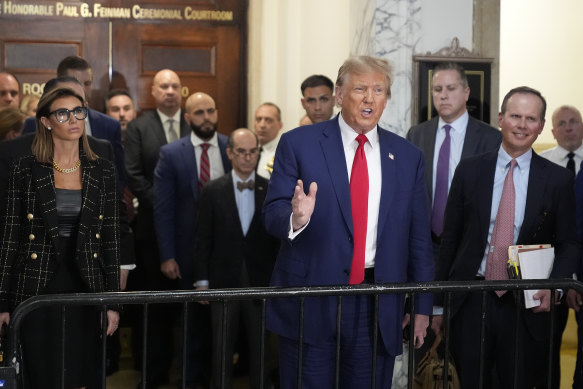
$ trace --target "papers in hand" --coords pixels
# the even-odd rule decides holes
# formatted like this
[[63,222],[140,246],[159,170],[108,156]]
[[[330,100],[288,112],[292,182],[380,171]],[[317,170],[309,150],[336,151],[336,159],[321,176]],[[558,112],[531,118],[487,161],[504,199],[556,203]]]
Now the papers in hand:
[[[527,279],[548,279],[551,273],[554,261],[554,248],[549,244],[541,245],[517,245],[509,247],[509,266],[514,269],[519,268],[519,273],[516,278]],[[540,300],[535,300],[533,297],[539,290],[524,290],[525,304],[525,308],[529,309],[540,305]]]

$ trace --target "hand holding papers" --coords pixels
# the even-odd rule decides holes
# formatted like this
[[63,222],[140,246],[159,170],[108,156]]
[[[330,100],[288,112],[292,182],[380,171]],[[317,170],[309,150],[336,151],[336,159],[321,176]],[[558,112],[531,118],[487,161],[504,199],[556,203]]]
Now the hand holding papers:
[[[551,273],[554,261],[554,250],[549,243],[544,245],[517,245],[509,247],[509,259],[508,263],[509,269],[509,274],[511,278],[520,279],[547,279]],[[524,290],[525,306],[527,309],[539,306],[541,302],[532,297],[539,291],[535,290]]]

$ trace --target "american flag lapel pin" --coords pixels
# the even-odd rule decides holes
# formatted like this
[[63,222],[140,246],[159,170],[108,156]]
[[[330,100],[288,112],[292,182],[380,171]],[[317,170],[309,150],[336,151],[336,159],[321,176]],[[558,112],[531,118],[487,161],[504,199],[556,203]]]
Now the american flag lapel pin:
[[389,152],[388,155],[388,157],[392,160],[394,160],[394,155],[393,154]]

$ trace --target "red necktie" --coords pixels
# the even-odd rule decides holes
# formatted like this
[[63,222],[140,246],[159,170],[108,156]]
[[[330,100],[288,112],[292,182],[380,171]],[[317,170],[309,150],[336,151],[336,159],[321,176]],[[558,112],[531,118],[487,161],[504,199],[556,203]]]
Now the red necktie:
[[201,146],[202,150],[200,162],[199,186],[201,188],[209,181],[210,177],[210,165],[208,153],[208,149],[211,145],[207,143],[202,143]]
[[[513,182],[513,170],[517,163],[516,159],[512,159],[505,180],[493,230],[486,265],[486,273],[485,278],[488,280],[508,280],[507,268],[508,254],[508,247],[513,244],[514,236],[515,195],[515,190]],[[500,297],[507,291],[503,290],[495,292]]]
[[366,135],[361,134],[355,139],[359,144],[357,148],[353,162],[350,181],[350,187],[352,214],[354,237],[354,249],[349,284],[361,284],[364,279],[365,255],[367,224],[369,183],[367,163],[364,146],[367,141]]

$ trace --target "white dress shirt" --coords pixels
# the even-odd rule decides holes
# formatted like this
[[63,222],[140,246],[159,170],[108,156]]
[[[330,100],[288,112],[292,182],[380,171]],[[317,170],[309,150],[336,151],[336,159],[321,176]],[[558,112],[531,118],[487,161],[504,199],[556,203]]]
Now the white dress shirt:
[[[550,149],[543,151],[539,155],[561,166],[566,167],[568,162],[568,158],[567,155],[569,151],[558,145]],[[583,143],[580,147],[573,151],[574,155],[575,169],[575,174],[579,173],[581,163],[583,160]]]
[[200,177],[200,161],[202,153],[202,144],[205,143],[211,144],[207,151],[209,157],[210,171],[210,176],[209,181],[223,176],[225,172],[222,159],[218,142],[218,136],[216,132],[213,134],[212,138],[206,141],[201,139],[192,132],[191,131],[190,141],[194,147],[195,157],[197,168],[197,177]]
[[254,190],[245,189],[241,191],[237,189],[237,182],[247,182],[251,180],[255,181],[255,171],[244,181],[232,170],[233,185],[238,213],[243,235],[246,236],[255,211],[255,207]]
[[170,137],[169,131],[170,125],[168,121],[169,119],[173,119],[173,128],[176,133],[177,139],[180,139],[181,122],[180,120],[181,112],[180,108],[172,117],[167,116],[158,109],[156,109],[162,123],[167,143],[169,143],[172,141]]
[[[380,151],[380,146],[378,134],[378,127],[376,126],[365,134],[368,140],[364,147],[367,163],[369,183],[367,223],[367,230],[365,250],[365,268],[374,267],[377,243],[377,232],[382,184],[382,177]],[[356,138],[359,134],[348,125],[340,114],[338,118],[347,168],[349,183],[354,158],[358,144]],[[290,216],[290,226],[288,238],[293,239],[301,233],[307,226],[309,222],[297,231],[293,231],[291,215]],[[311,183],[303,183],[308,186]]]
[[265,168],[268,166],[273,168],[273,162],[277,146],[279,142],[281,135],[282,131],[279,131],[275,138],[269,142],[261,146],[261,152],[257,167],[257,174],[264,178],[269,180],[271,176],[271,171]]

